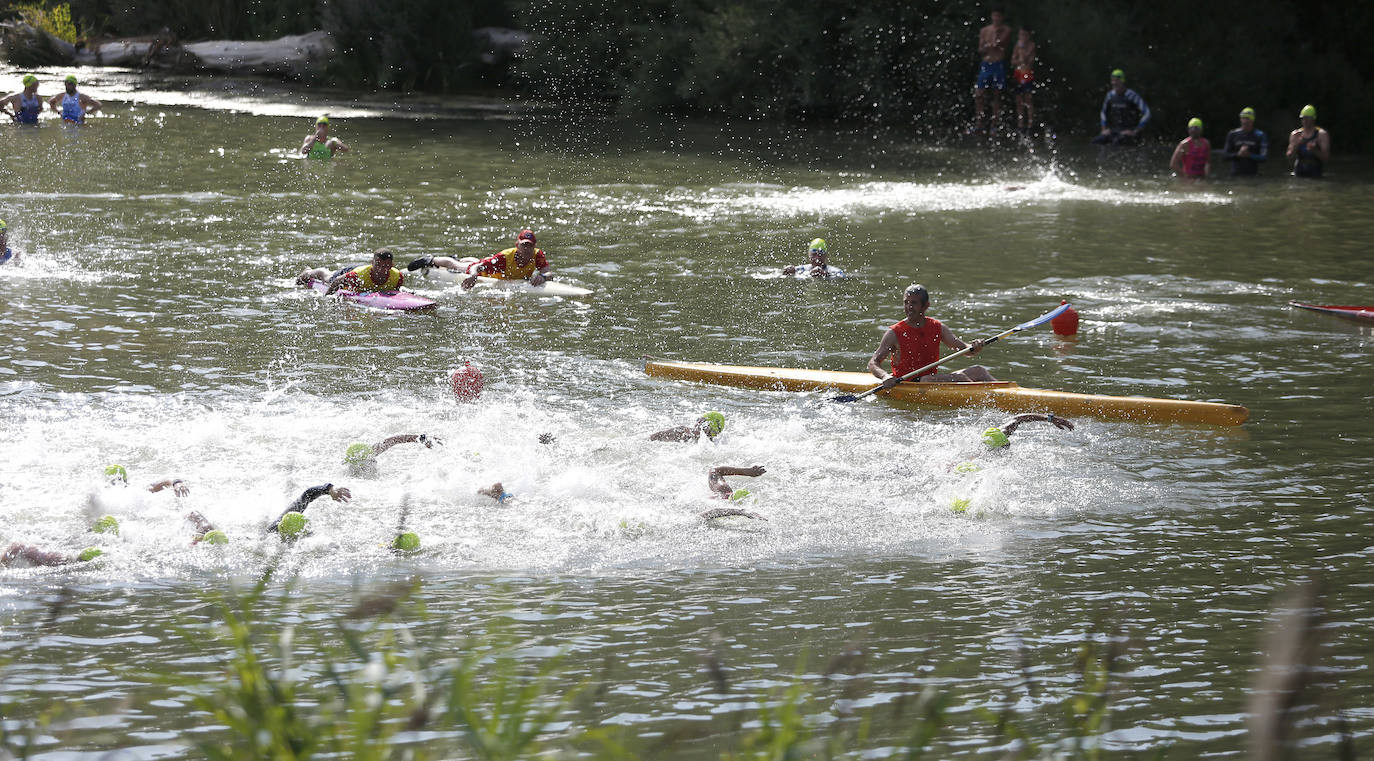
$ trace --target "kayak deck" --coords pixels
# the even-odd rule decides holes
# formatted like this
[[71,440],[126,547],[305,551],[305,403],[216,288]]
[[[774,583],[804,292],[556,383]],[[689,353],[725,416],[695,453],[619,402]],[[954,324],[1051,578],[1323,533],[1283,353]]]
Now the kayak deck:
[[[1113,420],[1192,423],[1234,426],[1245,422],[1249,414],[1247,408],[1238,405],[1132,396],[1122,397],[1024,388],[1010,381],[975,383],[902,383],[879,395],[930,407],[954,408],[975,406],[996,408],[1010,412],[1049,412],[1066,417],[1087,416]],[[737,366],[652,360],[645,363],[645,371],[649,376],[765,390],[863,392],[877,384],[876,379],[869,373],[803,369]]]
[[1294,301],[1289,301],[1290,306],[1362,322],[1374,322],[1374,306],[1318,305],[1307,304]]

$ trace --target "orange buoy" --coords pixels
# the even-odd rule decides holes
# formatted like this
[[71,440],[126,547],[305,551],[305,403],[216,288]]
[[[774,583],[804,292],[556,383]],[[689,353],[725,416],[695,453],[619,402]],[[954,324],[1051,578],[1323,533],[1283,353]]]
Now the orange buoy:
[[[1079,316],[1076,310],[1071,306],[1061,314],[1051,320],[1053,332],[1058,335],[1071,336],[1077,333],[1079,321]],[[1067,300],[1061,300],[1061,304],[1067,304]]]
[[465,362],[463,367],[454,369],[450,375],[452,393],[461,401],[473,401],[479,397],[484,387],[484,377],[479,369],[472,366],[470,362]]

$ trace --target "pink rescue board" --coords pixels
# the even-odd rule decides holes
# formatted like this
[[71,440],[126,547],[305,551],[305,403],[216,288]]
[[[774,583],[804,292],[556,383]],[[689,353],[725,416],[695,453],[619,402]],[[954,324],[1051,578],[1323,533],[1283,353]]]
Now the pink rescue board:
[[[403,311],[413,311],[433,308],[437,305],[434,300],[405,291],[389,291],[356,293],[341,291],[335,293],[345,301],[376,309]],[[328,289],[328,284],[318,280],[311,280],[311,286],[316,292],[325,293]]]

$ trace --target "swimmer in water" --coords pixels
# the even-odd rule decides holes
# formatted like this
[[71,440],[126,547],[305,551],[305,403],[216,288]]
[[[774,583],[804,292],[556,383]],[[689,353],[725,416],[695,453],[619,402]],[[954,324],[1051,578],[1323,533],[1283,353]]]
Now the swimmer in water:
[[360,442],[350,445],[345,452],[344,461],[353,475],[375,479],[378,469],[377,456],[397,445],[407,443],[418,443],[431,449],[436,445],[443,445],[442,439],[425,434],[399,434],[385,439],[375,444],[370,445]]
[[808,253],[808,264],[802,265],[789,265],[783,268],[783,275],[794,275],[803,274],[808,277],[820,279],[829,279],[843,277],[843,271],[828,264],[828,247],[826,241],[820,237],[810,241]]
[[312,159],[326,160],[330,159],[337,153],[348,152],[348,147],[336,138],[330,138],[328,134],[330,123],[328,116],[320,116],[316,121],[314,131],[306,137],[300,150],[301,154]]
[[712,441],[723,431],[725,424],[725,419],[722,413],[716,412],[708,412],[701,415],[693,425],[683,425],[653,433],[648,438],[653,441],[661,441],[682,442],[697,441],[704,434]]
[[12,262],[17,265],[21,263],[19,254],[12,251],[8,246],[8,241],[7,234],[8,230],[7,225],[3,220],[0,220],[0,264]]
[[279,526],[281,519],[291,512],[298,512],[303,513],[312,502],[318,498],[327,495],[337,502],[348,503],[351,499],[351,493],[347,488],[334,486],[331,482],[305,489],[271,524],[267,530],[268,533],[278,533]]
[[[150,484],[145,487],[148,492],[156,493],[170,488],[176,497],[185,497],[189,495],[189,488],[181,478],[167,478]],[[128,472],[122,465],[114,464],[104,468],[104,475],[110,485],[128,486]]]
[[[751,467],[717,466],[708,470],[708,484],[714,498],[738,503],[751,495],[746,489],[734,489],[724,480],[724,476],[738,476],[757,477],[766,473],[766,469],[759,464]],[[767,520],[759,514],[736,507],[708,509],[699,514],[702,519],[710,520],[715,518],[737,516],[760,520]]]
[[65,92],[53,96],[48,102],[51,110],[60,112],[64,122],[79,124],[83,123],[86,115],[99,111],[102,107],[101,102],[77,91],[77,77],[69,74],[65,79]]
[[101,550],[94,548],[87,548],[75,556],[53,551],[46,551],[31,545],[26,545],[17,541],[11,543],[0,556],[0,568],[17,567],[53,567],[90,561],[104,554]]
[[983,442],[990,451],[1002,451],[1011,446],[1010,437],[1022,424],[1029,422],[1046,422],[1060,429],[1073,431],[1075,427],[1071,420],[1049,413],[1026,413],[1015,416],[1001,426],[997,427],[990,427],[983,432],[981,436]]
[[1204,179],[1210,174],[1211,160],[1211,144],[1203,135],[1203,121],[1195,116],[1187,124],[1188,137],[1180,142],[1171,156],[1170,166],[1175,175],[1195,179]]
[[37,94],[38,78],[32,74],[27,74],[22,79],[22,91],[0,98],[0,110],[9,115],[16,123],[37,125],[42,109],[43,99]]

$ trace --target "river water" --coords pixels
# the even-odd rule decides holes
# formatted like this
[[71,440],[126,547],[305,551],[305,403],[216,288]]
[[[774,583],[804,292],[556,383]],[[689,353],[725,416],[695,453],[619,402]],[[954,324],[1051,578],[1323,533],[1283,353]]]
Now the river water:
[[[1371,639],[1371,328],[1289,308],[1287,302],[1371,304],[1374,164],[1340,154],[1324,182],[1289,180],[1274,164],[1259,181],[1186,185],[1167,178],[1165,156],[1102,170],[1093,152],[925,147],[894,129],[843,131],[697,122],[631,123],[536,105],[469,102],[361,103],[256,84],[166,80],[115,71],[90,77],[109,112],[85,127],[4,128],[0,213],[26,263],[0,278],[6,346],[0,356],[0,538],[67,552],[100,545],[107,555],[79,567],[0,570],[0,705],[13,723],[62,705],[62,718],[41,734],[37,758],[185,758],[206,721],[165,675],[217,677],[223,668],[191,656],[180,626],[201,627],[205,590],[249,581],[282,551],[261,529],[304,487],[328,481],[351,489],[352,503],[316,502],[309,535],[280,557],[295,589],[266,623],[296,626],[297,657],[319,656],[356,596],[401,578],[418,578],[431,648],[499,622],[568,655],[560,685],[609,677],[586,721],[624,728],[637,754],[711,759],[733,744],[757,694],[800,675],[816,691],[815,718],[834,719],[843,700],[876,713],[867,747],[876,758],[895,753],[908,723],[894,707],[931,686],[949,695],[952,727],[936,742],[942,756],[1001,758],[992,727],[974,711],[1012,703],[1044,740],[1061,735],[1049,717],[1072,692],[1077,645],[1115,631],[1124,648],[1102,743],[1129,756],[1244,758],[1248,693],[1261,661],[1264,632],[1287,589],[1315,578],[1325,582],[1317,696],[1299,715],[1310,752],[1331,757],[1346,731],[1367,750],[1373,733]],[[1083,321],[1074,339],[1037,329],[1001,341],[978,361],[1025,386],[1243,403],[1252,417],[1239,429],[1080,420],[1072,433],[1026,425],[1000,457],[980,456],[979,432],[1007,416],[990,410],[924,411],[882,402],[830,405],[823,395],[747,391],[647,379],[642,356],[728,363],[860,370],[913,280],[932,289],[932,312],[965,338],[990,335],[1071,299]],[[506,247],[528,225],[562,277],[596,291],[583,300],[471,291],[415,277],[413,289],[439,302],[433,313],[391,314],[333,303],[290,283],[303,266],[345,266],[386,245],[402,265],[420,254],[484,255]],[[746,485],[763,520],[700,521],[712,465],[765,465]],[[849,278],[822,284],[777,277],[819,235]],[[442,447],[400,446],[380,456],[378,473],[350,473],[343,450],[399,433],[431,433]],[[353,151],[328,164],[290,158],[323,109]],[[716,443],[649,443],[647,435],[716,409],[728,419]],[[488,379],[480,404],[455,403],[445,374],[470,360]],[[862,647],[858,698],[822,677],[831,655]],[[231,535],[228,547],[190,546],[186,512],[201,511]],[[400,520],[422,537],[421,553],[401,559],[384,549]],[[701,650],[720,647],[734,689],[722,693],[702,669]],[[189,497],[139,488],[167,476],[186,480]],[[127,467],[133,488],[106,486],[101,471],[114,462]],[[121,520],[118,538],[86,531],[104,513]],[[500,505],[475,490],[497,480],[515,497]],[[1040,684],[1025,692],[1022,658]]]

